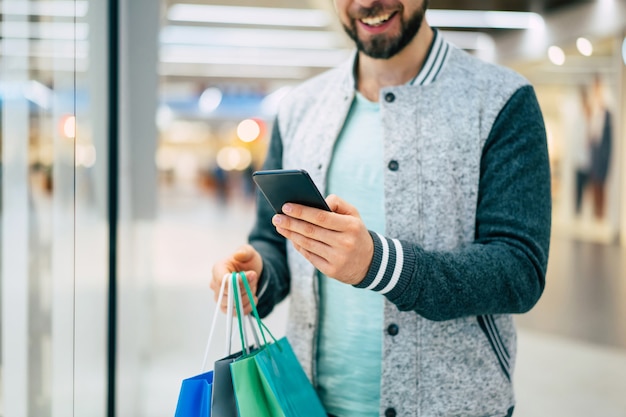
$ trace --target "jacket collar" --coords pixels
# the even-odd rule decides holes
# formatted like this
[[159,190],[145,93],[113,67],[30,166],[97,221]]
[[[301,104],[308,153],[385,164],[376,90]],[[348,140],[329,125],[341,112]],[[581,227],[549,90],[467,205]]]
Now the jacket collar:
[[[433,40],[431,44],[426,58],[420,71],[414,79],[408,85],[421,86],[430,84],[436,81],[447,60],[451,46],[443,37],[437,28],[433,28],[434,34]],[[342,64],[340,68],[345,75],[345,80],[343,84],[346,94],[352,94],[356,88],[356,69],[358,54],[356,48],[348,60]]]

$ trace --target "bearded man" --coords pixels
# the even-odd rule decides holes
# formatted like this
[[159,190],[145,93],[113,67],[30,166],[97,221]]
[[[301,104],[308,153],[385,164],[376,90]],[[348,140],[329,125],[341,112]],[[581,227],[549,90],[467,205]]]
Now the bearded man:
[[211,287],[217,290],[224,274],[243,270],[252,282],[261,315],[268,315],[277,303],[290,295],[287,335],[330,416],[342,417],[385,416],[512,416],[515,403],[512,382],[516,349],[516,333],[512,315],[527,312],[539,300],[545,285],[551,221],[550,177],[545,128],[533,88],[524,78],[507,69],[480,60],[446,42],[441,33],[428,25],[424,15],[429,2],[417,0],[335,0],[336,14],[357,48],[348,62],[299,85],[282,102],[273,130],[264,169],[298,168],[307,170],[324,195],[332,213],[288,202],[277,215],[262,197],[257,198],[257,218],[248,243],[214,266]]

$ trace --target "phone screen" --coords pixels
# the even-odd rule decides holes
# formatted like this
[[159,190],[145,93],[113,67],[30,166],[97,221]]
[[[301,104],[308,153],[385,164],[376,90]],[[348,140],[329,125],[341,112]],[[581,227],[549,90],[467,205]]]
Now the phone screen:
[[331,211],[315,184],[306,171],[298,169],[299,170],[273,170],[257,171],[253,173],[253,179],[266,199],[273,208],[276,213],[282,214],[282,207],[285,203],[289,202],[325,210]]

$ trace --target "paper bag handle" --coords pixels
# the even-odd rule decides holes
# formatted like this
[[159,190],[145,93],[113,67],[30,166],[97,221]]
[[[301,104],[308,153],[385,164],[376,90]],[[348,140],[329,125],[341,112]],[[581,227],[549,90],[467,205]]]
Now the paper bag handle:
[[[223,297],[226,284],[228,280],[228,274],[223,276],[218,297],[217,300],[212,322],[209,335],[206,346],[203,360],[201,370],[201,374],[206,369],[206,365],[208,357],[210,347],[215,329],[221,301]],[[228,309],[232,311],[231,291],[229,291]],[[230,333],[227,328],[228,338],[229,342],[231,338]],[[228,345],[227,349],[230,350],[230,343],[227,341]],[[232,326],[232,319],[230,322],[230,326],[226,326],[228,327]]]

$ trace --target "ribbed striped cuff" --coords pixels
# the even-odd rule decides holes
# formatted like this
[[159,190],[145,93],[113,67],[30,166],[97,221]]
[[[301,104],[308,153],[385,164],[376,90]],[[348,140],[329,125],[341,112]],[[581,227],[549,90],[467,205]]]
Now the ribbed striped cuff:
[[367,275],[361,283],[354,286],[356,287],[371,290],[390,297],[395,298],[399,289],[404,289],[408,283],[414,269],[416,260],[414,253],[408,245],[404,245],[399,239],[389,239],[375,232],[370,232],[374,245],[374,253],[371,265]]

